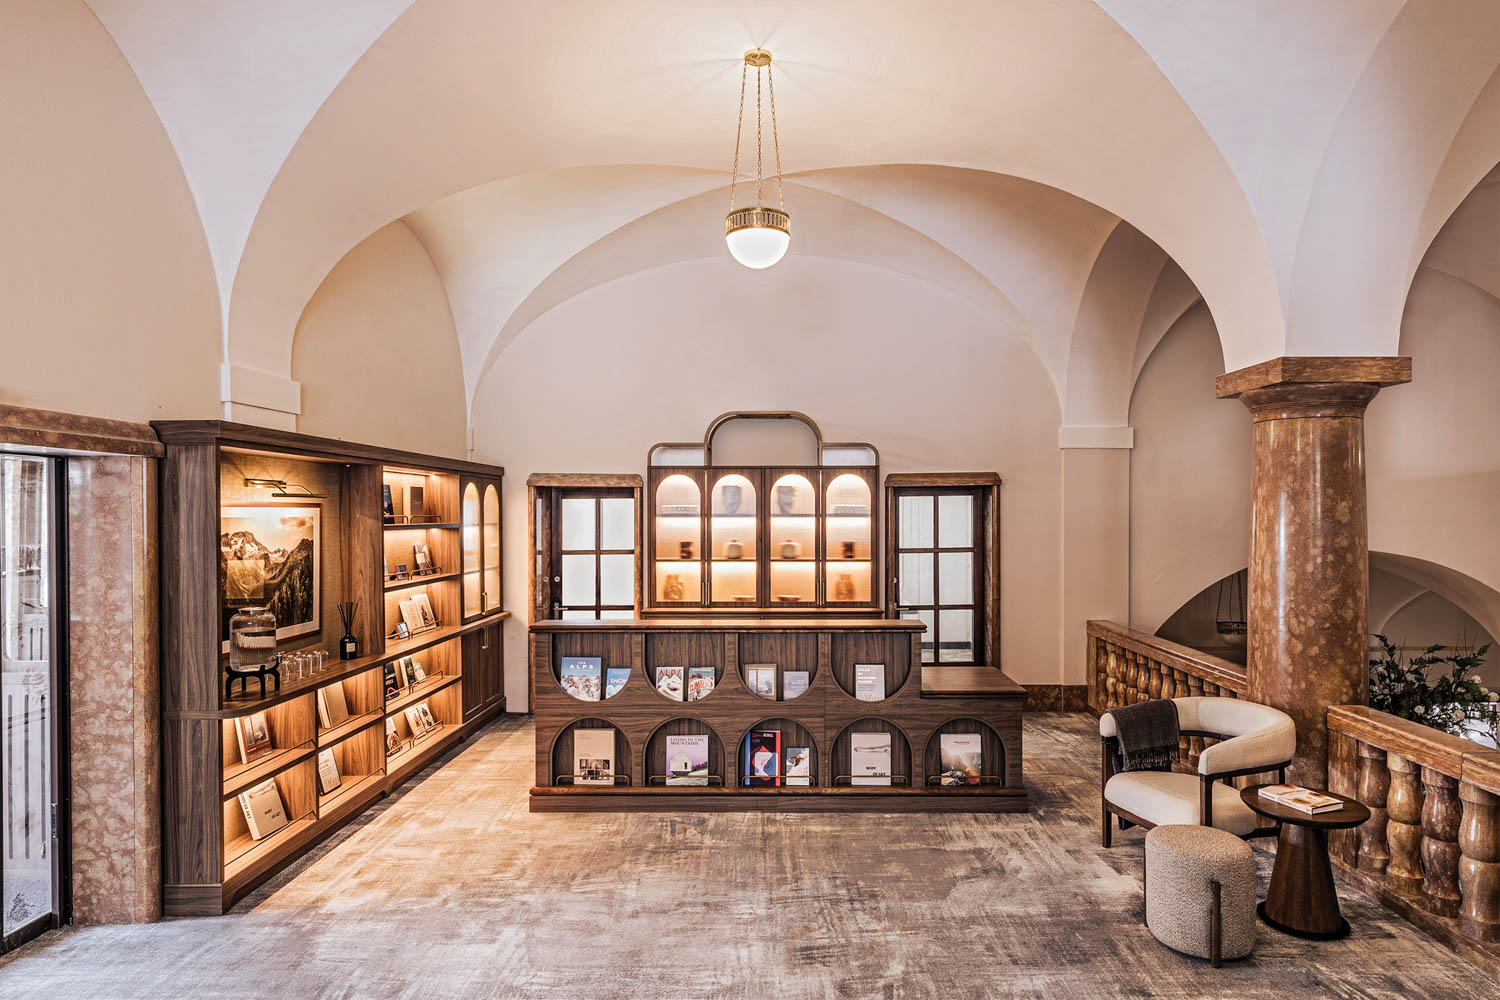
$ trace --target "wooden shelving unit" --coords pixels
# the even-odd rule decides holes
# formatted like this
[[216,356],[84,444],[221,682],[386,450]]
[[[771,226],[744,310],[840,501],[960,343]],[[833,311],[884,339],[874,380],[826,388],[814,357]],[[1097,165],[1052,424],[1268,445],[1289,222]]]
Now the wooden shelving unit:
[[[505,708],[501,629],[509,613],[500,608],[498,511],[502,469],[225,422],[170,422],[153,424],[167,451],[161,472],[164,908],[168,915],[217,914],[401,783]],[[307,634],[281,638],[280,650],[323,649],[324,670],[299,677],[284,672],[280,689],[224,691],[222,632],[228,614],[221,608],[220,509],[264,505],[265,487],[256,495],[255,480],[281,480],[309,488],[319,498],[281,502],[319,505],[319,625]],[[238,794],[267,780],[275,781],[289,823],[257,841],[247,827]],[[402,496],[405,487],[420,486],[431,523],[387,523],[382,510],[382,485]],[[235,721],[263,712],[273,751],[247,764],[241,762]],[[402,640],[393,637],[403,601],[425,594],[438,625]],[[341,600],[360,602],[354,630],[362,655],[341,661],[335,652],[342,628],[333,605]],[[386,668],[407,656],[423,666],[427,680],[387,693]],[[350,716],[333,727],[322,726],[317,697],[339,686]],[[322,794],[318,780],[319,756],[331,752],[341,773],[338,786]],[[413,733],[406,711],[424,705],[438,725],[426,735]],[[417,570],[416,544],[426,545],[433,571],[395,581],[396,566]],[[476,586],[465,585],[472,568]]]

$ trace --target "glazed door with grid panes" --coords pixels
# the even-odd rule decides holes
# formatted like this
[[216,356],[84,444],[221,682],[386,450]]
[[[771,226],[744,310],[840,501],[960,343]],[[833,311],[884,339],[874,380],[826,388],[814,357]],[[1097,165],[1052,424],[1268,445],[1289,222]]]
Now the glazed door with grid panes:
[[635,543],[636,514],[633,493],[628,489],[559,490],[554,494],[552,561],[553,618],[567,620],[632,619],[635,615],[635,582],[637,578]]
[[980,498],[976,490],[965,488],[903,488],[895,492],[895,551],[891,556],[897,617],[921,620],[928,628],[922,639],[922,662],[942,664],[977,664],[987,653],[981,647],[979,617],[983,574],[980,521]]
[[59,808],[60,682],[58,604],[60,560],[57,515],[57,460],[6,455],[0,459],[0,791],[0,951],[62,922],[63,904],[59,858]]

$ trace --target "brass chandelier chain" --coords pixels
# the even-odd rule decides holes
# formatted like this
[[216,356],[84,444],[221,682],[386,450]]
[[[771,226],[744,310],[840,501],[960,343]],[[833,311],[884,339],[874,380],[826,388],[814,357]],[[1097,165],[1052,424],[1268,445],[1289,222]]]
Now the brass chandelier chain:
[[741,90],[737,123],[734,155],[731,176],[731,186],[729,210],[733,213],[735,205],[735,196],[743,119],[744,101],[748,63],[742,63],[742,73]]
[[[756,151],[757,169],[756,208],[763,206],[763,115],[762,86],[760,70],[762,64],[766,70],[766,89],[769,99],[779,207],[784,213],[785,205],[774,94],[774,79],[768,54],[763,63],[754,63],[757,70],[756,115]],[[742,65],[741,89],[737,121],[734,154],[731,175],[729,209],[732,214],[735,210],[739,160],[741,149],[748,69],[753,64],[748,56]]]

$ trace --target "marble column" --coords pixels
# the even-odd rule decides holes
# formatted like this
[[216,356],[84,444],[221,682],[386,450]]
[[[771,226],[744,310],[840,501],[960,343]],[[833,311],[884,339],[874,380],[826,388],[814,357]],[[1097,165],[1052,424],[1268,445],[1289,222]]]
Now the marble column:
[[1291,781],[1316,787],[1326,786],[1328,751],[1325,713],[1329,705],[1362,704],[1367,700],[1368,551],[1363,419],[1366,407],[1381,387],[1410,380],[1409,358],[1298,358],[1284,357],[1219,377],[1218,396],[1242,400],[1253,420],[1252,521],[1248,606],[1248,699],[1281,708],[1297,722],[1297,755],[1289,775]]

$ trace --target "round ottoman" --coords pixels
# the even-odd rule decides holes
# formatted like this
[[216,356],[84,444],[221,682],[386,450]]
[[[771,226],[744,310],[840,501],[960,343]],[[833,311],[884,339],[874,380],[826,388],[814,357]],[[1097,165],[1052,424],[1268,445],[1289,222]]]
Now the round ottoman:
[[1148,831],[1145,840],[1146,926],[1161,943],[1182,953],[1212,960],[1216,967],[1221,958],[1243,958],[1252,952],[1256,939],[1256,868],[1251,848],[1245,841],[1223,830],[1194,825],[1160,825]]

